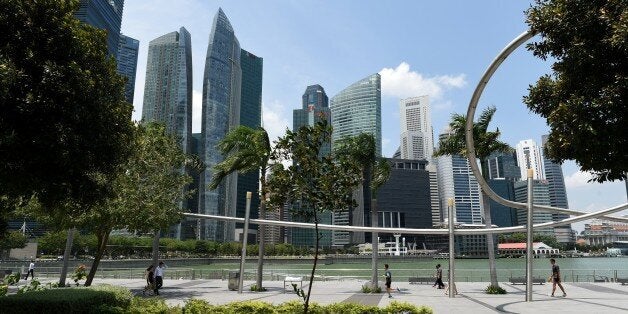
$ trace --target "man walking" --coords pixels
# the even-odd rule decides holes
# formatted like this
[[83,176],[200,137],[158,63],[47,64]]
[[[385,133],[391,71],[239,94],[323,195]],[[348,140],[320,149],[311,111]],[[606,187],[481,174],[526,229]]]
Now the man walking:
[[31,279],[34,279],[34,269],[35,265],[33,261],[31,260],[30,262],[28,271],[26,276],[24,280],[27,280],[29,276],[30,275],[31,275]]
[[[392,291],[391,286],[392,277],[391,272],[389,269],[389,265],[387,264],[385,264],[385,282],[386,290],[389,296],[389,298],[392,298],[391,291]],[[397,290],[399,290],[398,288]]]
[[554,297],[554,296],[557,284],[563,293],[563,297],[566,297],[566,293],[564,288],[561,283],[560,270],[558,265],[556,265],[556,262],[554,258],[550,259],[550,262],[552,266],[552,280],[553,284],[551,296]]
[[436,280],[433,286],[434,288],[437,284],[438,285],[438,289],[443,289],[445,285],[444,284],[442,280],[442,269],[440,264],[437,264],[436,267]]
[[154,273],[155,283],[154,295],[159,295],[159,290],[163,285],[163,276],[165,267],[166,267],[163,262],[159,262],[159,264],[157,268],[156,267]]

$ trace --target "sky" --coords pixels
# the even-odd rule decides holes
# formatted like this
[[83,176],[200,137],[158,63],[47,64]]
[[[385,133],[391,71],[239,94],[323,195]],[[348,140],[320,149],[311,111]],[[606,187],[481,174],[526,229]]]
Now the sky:
[[[447,125],[452,113],[465,114],[473,91],[484,71],[499,52],[512,40],[527,29],[524,12],[531,4],[525,1],[486,0],[482,1],[392,1],[356,0],[335,1],[293,0],[260,1],[154,0],[127,0],[123,11],[122,34],[141,40],[135,90],[133,120],[141,119],[148,45],[150,41],[183,26],[191,33],[193,68],[193,131],[200,133],[202,82],[208,39],[214,16],[220,6],[229,19],[242,48],[264,59],[263,86],[263,122],[272,140],[284,134],[285,129],[292,127],[292,110],[301,108],[301,97],[308,85],[321,84],[330,98],[354,82],[374,73],[382,75],[382,153],[389,158],[398,147],[400,134],[399,99],[423,95],[430,97],[435,139]],[[544,119],[530,112],[521,101],[529,86],[541,76],[551,71],[551,61],[541,61],[522,46],[508,58],[494,75],[481,97],[477,113],[489,106],[497,107],[490,129],[499,128],[503,140],[514,147],[521,140],[532,139],[540,145],[542,135],[550,131]],[[576,163],[567,160],[563,167],[570,208],[590,212],[625,203],[627,192],[623,182],[605,183],[588,183],[589,175],[580,171]],[[583,222],[572,226],[579,231],[583,230]]]

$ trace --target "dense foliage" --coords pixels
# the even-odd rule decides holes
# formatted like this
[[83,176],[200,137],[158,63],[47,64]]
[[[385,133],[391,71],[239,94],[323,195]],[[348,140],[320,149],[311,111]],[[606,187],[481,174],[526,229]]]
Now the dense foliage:
[[2,218],[23,200],[35,195],[48,210],[63,210],[67,207],[57,205],[70,201],[79,205],[72,208],[80,212],[90,210],[92,205],[109,195],[112,179],[119,171],[119,167],[131,153],[132,124],[130,119],[132,106],[124,101],[124,79],[117,73],[115,61],[107,55],[105,32],[80,22],[72,15],[79,2],[75,0],[50,0],[26,1],[0,0],[0,103],[0,209],[4,211]]
[[540,35],[540,40],[528,45],[528,49],[541,59],[555,60],[552,66],[552,73],[541,77],[534,85],[530,86],[528,95],[523,99],[529,109],[545,118],[551,130],[545,149],[545,154],[556,162],[575,160],[584,171],[592,171],[599,182],[625,179],[628,171],[628,133],[626,129],[628,113],[626,102],[628,98],[628,2],[624,0],[592,1],[587,0],[537,0],[534,6],[526,11],[527,22],[532,31]]

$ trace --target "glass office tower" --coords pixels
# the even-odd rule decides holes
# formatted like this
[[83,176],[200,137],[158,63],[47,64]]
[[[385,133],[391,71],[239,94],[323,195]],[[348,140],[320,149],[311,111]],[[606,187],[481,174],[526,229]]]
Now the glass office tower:
[[134,93],[136,73],[138,56],[139,44],[138,40],[121,34],[118,46],[118,51],[117,70],[121,75],[125,76],[127,80],[125,84],[125,95],[126,101],[132,104],[134,99]]
[[117,59],[118,45],[121,27],[124,0],[81,0],[79,3],[79,7],[75,14],[74,14],[76,18],[85,23],[104,30],[107,32],[107,41],[108,53]]

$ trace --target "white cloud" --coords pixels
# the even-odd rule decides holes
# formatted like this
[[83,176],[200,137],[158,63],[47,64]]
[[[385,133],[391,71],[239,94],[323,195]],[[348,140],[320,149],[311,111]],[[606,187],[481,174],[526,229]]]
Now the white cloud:
[[193,104],[192,115],[192,132],[195,133],[200,133],[201,131],[202,115],[202,93],[201,91],[193,90],[192,100]]
[[395,68],[384,68],[379,72],[382,80],[382,95],[400,98],[414,97],[424,95],[429,95],[432,101],[442,99],[444,92],[449,89],[456,88],[463,88],[467,83],[464,74],[459,74],[455,76],[449,75],[444,75],[427,77],[418,72],[410,70],[410,64],[403,62]]
[[587,172],[578,171],[574,173],[565,177],[565,184],[566,188],[570,189],[571,188],[580,188],[585,187],[591,184],[587,182],[592,178],[591,174]]
[[289,120],[288,115],[281,104],[276,100],[268,104],[262,103],[263,109],[263,126],[267,132],[269,136],[271,142],[275,141],[279,137],[285,135],[286,128],[291,128]]

